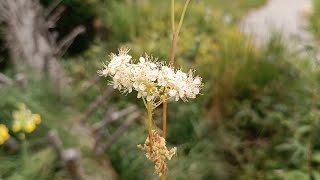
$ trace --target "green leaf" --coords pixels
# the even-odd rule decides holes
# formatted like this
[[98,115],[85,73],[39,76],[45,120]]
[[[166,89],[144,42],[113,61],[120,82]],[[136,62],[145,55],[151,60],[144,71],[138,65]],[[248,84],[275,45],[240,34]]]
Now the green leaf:
[[320,180],[320,172],[313,172],[313,180]]
[[283,177],[284,180],[310,180],[309,175],[301,171],[295,170],[287,172],[286,172]]
[[320,152],[315,152],[314,154],[313,152],[312,160],[313,162],[320,163]]

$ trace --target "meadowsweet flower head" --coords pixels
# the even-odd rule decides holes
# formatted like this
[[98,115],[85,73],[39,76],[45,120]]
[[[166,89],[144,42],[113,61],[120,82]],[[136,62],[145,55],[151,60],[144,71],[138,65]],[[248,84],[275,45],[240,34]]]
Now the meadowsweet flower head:
[[13,132],[17,132],[24,131],[22,132],[30,133],[34,131],[37,125],[41,123],[41,118],[39,114],[34,114],[28,109],[27,108],[25,104],[19,104],[18,109],[19,107],[19,110],[13,112],[13,124],[12,128]]
[[152,111],[162,103],[169,99],[181,100],[186,101],[191,98],[196,98],[196,96],[200,94],[200,91],[203,85],[200,77],[194,75],[194,71],[190,70],[187,74],[180,69],[174,69],[173,67],[169,66],[162,62],[158,62],[153,58],[147,55],[141,57],[136,61],[132,59],[132,56],[128,55],[129,49],[120,49],[118,55],[114,54],[111,54],[109,63],[103,65],[103,69],[98,71],[99,75],[105,77],[109,76],[112,80],[110,82],[114,89],[117,89],[121,92],[126,94],[128,93],[137,92],[137,98],[142,98],[145,106],[148,112],[148,127],[149,135],[143,145],[138,145],[138,147],[146,152],[146,157],[154,162],[155,166],[155,172],[160,176],[164,175],[167,168],[166,161],[171,159],[174,154],[176,154],[176,149],[175,147],[170,150],[167,149],[165,139],[158,134],[152,127]]
[[190,98],[195,98],[199,94],[202,87],[202,79],[198,76],[195,77],[193,71],[189,71],[189,73],[185,73],[181,70],[177,70],[162,63],[157,62],[156,59],[146,55],[145,57],[140,57],[138,61],[135,64],[131,56],[127,54],[130,50],[126,49],[120,49],[118,55],[112,54],[109,64],[104,64],[104,68],[97,72],[102,76],[110,76],[113,80],[109,83],[116,89],[124,93],[130,93],[136,90],[137,94],[137,98],[143,98],[149,101],[161,101],[165,99],[173,98],[177,101],[181,99],[185,101]]
[[160,176],[166,171],[167,167],[166,163],[166,159],[171,160],[172,156],[176,154],[176,147],[175,147],[170,150],[167,149],[165,139],[158,134],[154,129],[151,134],[150,133],[143,145],[138,145],[138,149],[139,148],[146,152],[146,157],[154,162],[155,166],[155,173],[156,173]]
[[5,125],[1,124],[0,125],[0,145],[4,143],[9,137],[9,133],[8,129]]

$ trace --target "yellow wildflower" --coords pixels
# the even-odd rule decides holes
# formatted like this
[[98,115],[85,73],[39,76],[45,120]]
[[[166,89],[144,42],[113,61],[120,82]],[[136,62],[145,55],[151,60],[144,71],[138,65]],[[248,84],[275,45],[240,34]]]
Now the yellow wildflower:
[[30,122],[28,123],[24,126],[24,131],[28,133],[30,133],[34,131],[36,126],[35,123]]
[[4,143],[9,137],[9,133],[8,129],[5,125],[1,124],[0,125],[0,145]]
[[21,123],[17,121],[16,120],[13,124],[12,131],[15,132],[19,132],[21,129]]
[[34,120],[35,124],[40,124],[41,122],[41,116],[38,114],[34,114]]
[[37,125],[41,123],[41,116],[38,114],[34,114],[28,109],[27,108],[25,104],[22,103],[18,105],[19,110],[13,112],[13,123],[12,130],[15,132],[24,131],[22,132],[30,133],[34,131]]

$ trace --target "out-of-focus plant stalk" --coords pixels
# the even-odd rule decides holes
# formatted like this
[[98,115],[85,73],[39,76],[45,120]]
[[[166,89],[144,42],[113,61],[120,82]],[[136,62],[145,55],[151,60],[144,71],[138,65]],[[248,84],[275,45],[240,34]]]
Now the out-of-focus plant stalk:
[[[180,19],[177,30],[175,27],[175,11],[174,4],[175,4],[174,0],[171,0],[171,16],[172,34],[172,41],[171,48],[169,65],[172,67],[174,66],[174,61],[177,43],[177,41],[184,19],[185,14],[188,6],[190,2],[190,0],[186,0]],[[166,139],[167,113],[167,103],[165,99],[163,102],[163,138]],[[165,180],[166,178],[166,173],[165,171],[161,177],[161,180]]]
[[182,25],[183,23],[184,17],[188,6],[190,2],[190,0],[186,0],[182,14],[180,18],[179,24],[176,32],[177,33],[177,37],[179,33]]
[[28,143],[25,137],[25,134],[23,133],[20,134],[21,138],[20,136],[21,142],[21,155],[23,163],[23,166],[26,167],[28,163]]
[[171,0],[171,19],[172,31],[174,34],[175,30],[175,16],[174,13],[175,15],[174,10],[174,0]]

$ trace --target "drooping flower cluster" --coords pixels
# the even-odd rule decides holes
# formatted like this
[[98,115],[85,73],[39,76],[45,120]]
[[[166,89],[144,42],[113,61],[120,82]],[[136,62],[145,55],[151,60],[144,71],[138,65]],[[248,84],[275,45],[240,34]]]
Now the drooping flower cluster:
[[19,110],[13,112],[13,124],[12,128],[13,132],[17,132],[22,131],[28,133],[30,133],[34,131],[37,125],[41,123],[41,118],[39,114],[34,114],[28,109],[27,109],[26,105],[21,103],[20,105],[19,103]]
[[164,138],[159,135],[155,130],[152,130],[152,132],[147,138],[144,144],[142,145],[138,145],[139,148],[145,151],[146,155],[147,158],[154,162],[155,166],[155,173],[156,173],[160,176],[166,171],[167,167],[166,163],[166,159],[171,160],[172,156],[176,154],[176,147],[173,148],[169,151],[166,146],[166,142]]
[[8,129],[5,125],[1,124],[0,125],[0,145],[4,143],[9,137],[9,133]]
[[111,83],[114,88],[124,93],[131,93],[133,90],[138,92],[137,97],[139,98],[143,97],[148,101],[161,101],[165,99],[173,98],[177,101],[181,99],[186,102],[188,98],[195,98],[199,94],[202,87],[202,79],[198,76],[194,77],[193,72],[185,73],[180,70],[175,69],[155,61],[153,58],[148,56],[144,57],[140,57],[138,62],[136,64],[129,54],[127,49],[120,49],[118,55],[112,54],[109,64],[105,64],[103,69],[98,71],[99,74],[103,76],[108,76],[112,77]]

